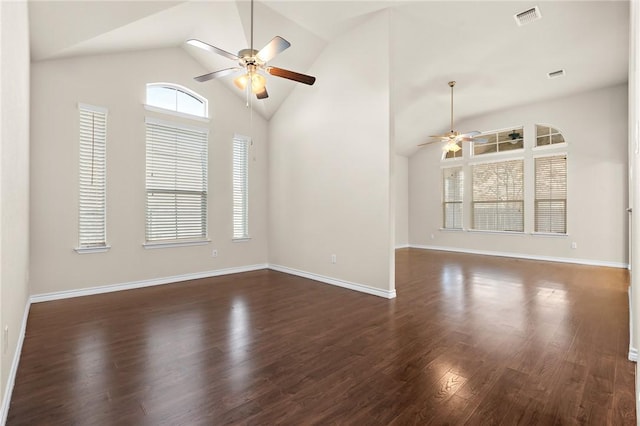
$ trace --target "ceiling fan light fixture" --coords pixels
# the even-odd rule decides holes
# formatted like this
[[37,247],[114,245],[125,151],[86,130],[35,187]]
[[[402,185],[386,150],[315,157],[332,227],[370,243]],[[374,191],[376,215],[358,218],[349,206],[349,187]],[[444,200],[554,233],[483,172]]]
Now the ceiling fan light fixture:
[[457,152],[462,149],[461,148],[458,144],[452,141],[444,145],[443,150],[443,151],[448,152]]
[[245,90],[250,81],[252,93],[256,94],[261,92],[264,90],[266,83],[265,77],[257,73],[253,72],[249,72],[239,77],[234,80],[234,85],[241,90]]
[[234,84],[238,89],[243,90],[245,89],[249,80],[249,74],[244,74],[239,77],[235,79],[234,80]]
[[264,89],[266,84],[266,80],[264,76],[263,76],[259,74],[255,73],[251,75],[251,83],[252,93],[256,94],[257,93],[262,92]]

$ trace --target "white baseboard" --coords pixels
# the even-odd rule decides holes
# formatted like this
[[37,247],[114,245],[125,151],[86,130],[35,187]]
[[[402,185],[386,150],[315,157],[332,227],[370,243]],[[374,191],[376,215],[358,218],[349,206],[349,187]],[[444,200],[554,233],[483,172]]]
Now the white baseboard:
[[410,248],[410,245],[408,244],[402,244],[400,245],[396,245],[395,248],[396,249]]
[[0,409],[0,425],[5,425],[6,423],[16,376],[21,355],[24,339],[26,332],[26,328],[31,302],[27,300],[23,316],[21,327],[18,335],[18,339],[14,355],[6,383],[4,395]]
[[626,269],[630,266],[626,263],[594,260],[589,259],[563,258],[550,256],[532,255],[517,253],[469,249],[453,247],[410,244],[410,248],[430,250],[444,251],[493,256],[514,258],[532,260],[547,261],[563,263],[569,263],[596,266],[600,266]]
[[628,358],[631,361],[637,362],[638,360],[638,350],[635,348],[630,347],[629,349]]
[[324,276],[279,265],[269,264],[269,269],[314,280],[320,282],[337,286],[389,299],[396,298],[396,290],[384,290],[364,285],[342,280]]
[[210,271],[185,274],[167,277],[157,278],[110,285],[93,287],[89,288],[48,293],[32,295],[30,299],[31,303],[36,303],[90,295],[93,295],[112,292],[167,284],[184,281],[225,275],[259,270],[268,268],[268,264],[257,264],[247,266],[228,268]]

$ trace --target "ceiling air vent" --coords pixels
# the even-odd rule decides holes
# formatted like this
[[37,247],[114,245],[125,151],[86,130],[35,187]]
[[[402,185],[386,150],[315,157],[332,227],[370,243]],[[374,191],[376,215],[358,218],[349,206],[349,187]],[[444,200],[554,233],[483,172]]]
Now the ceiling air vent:
[[547,73],[548,78],[551,79],[561,77],[565,75],[565,70],[563,69],[561,69],[559,70]]
[[522,26],[543,18],[542,17],[539,9],[536,5],[535,7],[514,15],[514,17],[518,26]]

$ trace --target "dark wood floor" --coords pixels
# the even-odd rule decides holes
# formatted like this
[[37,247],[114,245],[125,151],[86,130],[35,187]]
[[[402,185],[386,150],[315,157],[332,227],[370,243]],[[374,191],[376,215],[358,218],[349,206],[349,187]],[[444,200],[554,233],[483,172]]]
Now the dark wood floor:
[[634,364],[628,361],[628,276],[625,270],[418,250],[404,249],[397,251],[397,300],[387,300],[268,270],[149,288],[32,305],[8,421],[8,425],[128,425],[305,424],[401,425],[410,424],[550,424],[635,425],[634,388]]

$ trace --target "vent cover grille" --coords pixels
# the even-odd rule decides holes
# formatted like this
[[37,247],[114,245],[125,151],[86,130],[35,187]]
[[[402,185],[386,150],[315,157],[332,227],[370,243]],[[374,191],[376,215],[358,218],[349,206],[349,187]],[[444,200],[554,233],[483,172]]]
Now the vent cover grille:
[[538,20],[542,18],[542,16],[538,7],[539,6],[535,6],[535,7],[514,15],[514,17],[518,26],[522,26]]
[[563,69],[555,71],[552,72],[549,72],[547,75],[549,79],[561,77],[565,75],[565,70]]

